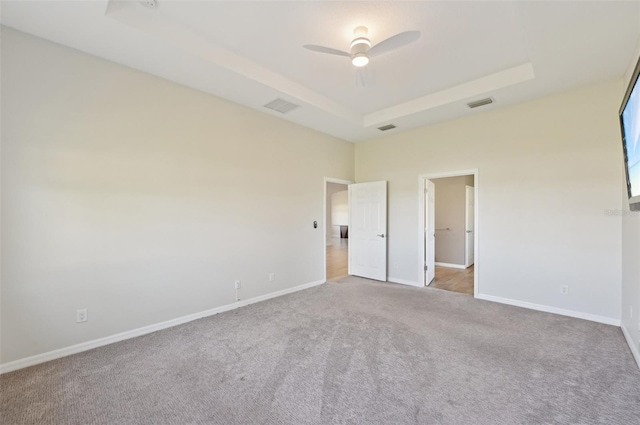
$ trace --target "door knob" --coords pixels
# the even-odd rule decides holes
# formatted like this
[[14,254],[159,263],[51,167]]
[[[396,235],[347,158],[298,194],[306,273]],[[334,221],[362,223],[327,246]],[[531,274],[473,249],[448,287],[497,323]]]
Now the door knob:
[[385,234],[379,234],[376,236],[383,238],[385,237]]

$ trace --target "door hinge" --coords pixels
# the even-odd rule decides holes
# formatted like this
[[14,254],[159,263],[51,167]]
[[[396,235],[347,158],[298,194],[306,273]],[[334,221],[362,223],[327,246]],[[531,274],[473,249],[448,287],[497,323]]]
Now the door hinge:
[[424,267],[425,272],[426,271],[428,270],[428,266],[426,264]]

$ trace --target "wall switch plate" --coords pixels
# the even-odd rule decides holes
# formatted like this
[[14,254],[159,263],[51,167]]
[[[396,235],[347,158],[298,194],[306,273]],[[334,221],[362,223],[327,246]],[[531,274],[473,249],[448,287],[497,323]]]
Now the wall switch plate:
[[272,282],[275,280],[275,273],[269,273],[268,278],[269,281]]
[[234,283],[235,290],[236,289],[240,289],[241,287],[241,282],[240,280],[236,280]]
[[85,322],[88,320],[88,316],[87,309],[78,309],[76,313],[76,322],[79,323]]
[[560,288],[560,293],[564,295],[568,294],[569,292],[569,285],[561,285]]

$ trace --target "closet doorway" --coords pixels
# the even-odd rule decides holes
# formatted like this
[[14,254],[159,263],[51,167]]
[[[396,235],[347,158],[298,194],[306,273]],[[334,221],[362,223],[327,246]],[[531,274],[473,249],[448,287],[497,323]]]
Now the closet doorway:
[[476,263],[477,239],[476,231],[477,219],[476,195],[477,191],[477,170],[428,175],[420,175],[421,189],[421,248],[423,261],[421,265],[424,269],[421,273],[424,277],[424,285],[432,287],[472,295],[477,293],[478,284]]

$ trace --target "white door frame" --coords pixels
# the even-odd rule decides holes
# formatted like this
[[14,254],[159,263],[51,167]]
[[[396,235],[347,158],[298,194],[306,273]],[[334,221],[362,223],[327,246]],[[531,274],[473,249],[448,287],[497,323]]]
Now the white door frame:
[[[435,234],[436,230],[435,223],[436,223],[435,216],[435,185],[432,180],[426,179],[425,182],[425,216],[426,220],[424,230],[424,239],[425,253],[431,244],[434,251],[435,251]],[[430,270],[424,270],[425,277],[424,286],[427,286],[431,284],[435,278],[435,268],[436,264],[435,259],[435,252],[434,253],[433,258],[433,262],[431,262],[431,257],[428,262],[425,254],[424,266],[433,268]]]
[[425,256],[425,242],[424,244],[425,232],[424,230],[426,225],[425,220],[425,181],[440,178],[465,176],[470,175],[474,175],[474,195],[475,199],[474,212],[474,250],[475,254],[474,279],[474,297],[477,297],[479,293],[479,285],[480,259],[478,246],[479,236],[479,216],[478,211],[479,202],[478,198],[479,186],[479,177],[478,168],[473,169],[447,172],[422,174],[418,176],[419,180],[418,200],[419,232],[419,251],[420,255],[419,262],[419,280],[420,286],[425,286],[425,272],[424,268]]
[[327,265],[326,261],[327,253],[327,244],[326,240],[327,228],[326,230],[327,220],[326,214],[327,208],[327,183],[335,183],[349,185],[355,183],[352,181],[328,177],[324,177],[323,196],[323,219],[322,226],[319,226],[322,230],[323,257],[323,281],[326,282],[327,280],[326,269]]
[[[465,184],[465,269],[471,266],[469,255],[468,233],[468,229],[466,227],[468,222],[469,214],[468,202],[469,190],[467,189],[473,189],[474,203],[474,214],[475,212],[475,191],[474,187],[469,186]],[[473,231],[474,249],[474,264],[475,262],[475,226]]]

